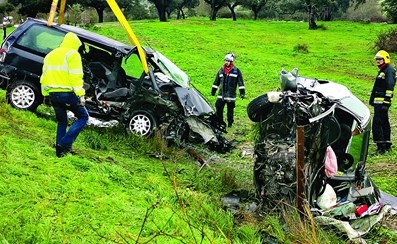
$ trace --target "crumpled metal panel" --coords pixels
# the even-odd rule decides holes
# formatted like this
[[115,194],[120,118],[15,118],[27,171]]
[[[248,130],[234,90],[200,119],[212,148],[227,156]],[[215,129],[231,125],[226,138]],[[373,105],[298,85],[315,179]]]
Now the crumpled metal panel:
[[214,111],[210,105],[197,90],[193,88],[190,88],[176,87],[175,90],[177,94],[179,100],[184,109],[184,112],[186,116],[203,116],[212,114]]

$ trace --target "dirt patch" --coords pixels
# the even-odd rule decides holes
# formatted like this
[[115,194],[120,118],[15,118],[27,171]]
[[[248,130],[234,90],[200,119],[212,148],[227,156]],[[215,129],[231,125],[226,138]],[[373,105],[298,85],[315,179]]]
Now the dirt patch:
[[397,175],[397,168],[395,163],[387,162],[378,162],[375,164],[367,164],[367,172],[368,172],[370,176],[376,176],[393,175]]

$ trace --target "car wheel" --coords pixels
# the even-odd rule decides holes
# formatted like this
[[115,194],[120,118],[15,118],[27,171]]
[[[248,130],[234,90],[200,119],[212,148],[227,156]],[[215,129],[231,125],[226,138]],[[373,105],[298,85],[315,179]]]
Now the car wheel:
[[133,112],[129,120],[127,127],[128,132],[135,133],[144,136],[148,136],[152,134],[153,130],[157,127],[157,123],[155,117],[154,117],[152,112],[148,111],[140,110]]
[[264,94],[257,97],[250,102],[247,107],[247,113],[249,118],[254,122],[259,122],[266,118],[271,111],[273,104],[269,102],[267,94]]
[[34,111],[42,102],[42,96],[40,90],[36,85],[29,81],[16,80],[18,81],[13,82],[10,87],[7,91],[7,102],[13,107],[17,109]]

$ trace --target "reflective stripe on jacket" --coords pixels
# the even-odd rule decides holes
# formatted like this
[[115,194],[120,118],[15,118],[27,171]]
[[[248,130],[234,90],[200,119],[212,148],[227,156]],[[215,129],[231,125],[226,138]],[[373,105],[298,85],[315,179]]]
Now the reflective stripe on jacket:
[[373,106],[378,104],[381,105],[385,105],[390,106],[393,98],[393,94],[394,88],[396,81],[396,71],[394,67],[389,64],[379,71],[374,84],[371,95],[369,103]]
[[82,60],[80,54],[78,53],[78,49],[82,44],[76,34],[69,32],[65,36],[63,41],[59,47],[48,53],[44,59],[43,70],[40,82],[43,96],[48,96],[50,92],[74,92],[78,97],[85,95],[85,91],[83,87],[83,73]]

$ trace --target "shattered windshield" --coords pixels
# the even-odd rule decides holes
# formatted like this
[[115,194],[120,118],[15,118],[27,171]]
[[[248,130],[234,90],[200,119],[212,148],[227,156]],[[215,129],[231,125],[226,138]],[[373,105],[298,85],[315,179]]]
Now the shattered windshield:
[[189,87],[189,78],[187,74],[185,73],[171,61],[159,52],[157,50],[154,54],[153,60],[157,63],[162,72],[171,80],[175,82],[181,86],[186,88]]

